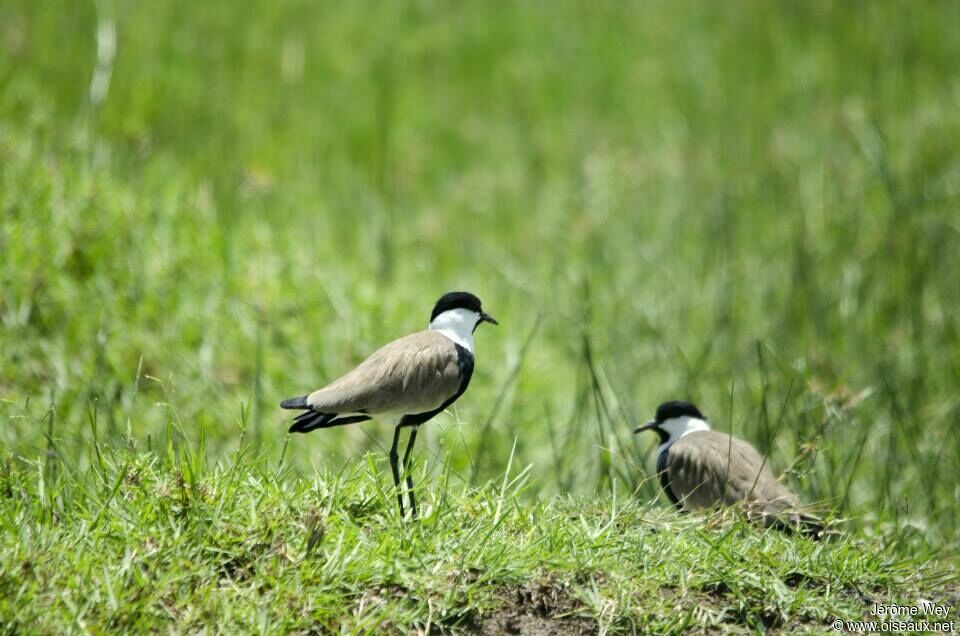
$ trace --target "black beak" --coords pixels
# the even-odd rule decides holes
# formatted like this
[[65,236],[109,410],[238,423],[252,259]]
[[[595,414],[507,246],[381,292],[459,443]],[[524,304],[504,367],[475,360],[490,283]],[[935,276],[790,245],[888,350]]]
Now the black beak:
[[499,325],[498,321],[487,313],[480,311],[480,322],[488,322],[494,325]]
[[657,425],[657,420],[652,420],[634,429],[634,434],[639,433],[644,431],[656,429]]

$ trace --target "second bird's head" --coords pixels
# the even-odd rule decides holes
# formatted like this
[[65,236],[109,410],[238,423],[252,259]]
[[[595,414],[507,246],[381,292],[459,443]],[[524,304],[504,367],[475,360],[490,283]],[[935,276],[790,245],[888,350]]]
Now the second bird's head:
[[471,293],[459,291],[445,293],[436,303],[431,314],[430,323],[431,328],[438,328],[458,326],[466,326],[472,333],[481,322],[488,322],[495,325],[499,324],[493,317],[483,311],[480,299]]
[[634,434],[649,430],[655,431],[659,435],[661,443],[680,437],[691,428],[703,429],[708,427],[705,417],[693,403],[682,401],[667,401],[658,407],[654,419],[635,429]]

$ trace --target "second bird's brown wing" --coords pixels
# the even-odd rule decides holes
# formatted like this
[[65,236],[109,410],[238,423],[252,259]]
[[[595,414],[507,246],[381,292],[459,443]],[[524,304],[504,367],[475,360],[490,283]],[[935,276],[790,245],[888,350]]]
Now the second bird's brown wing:
[[439,407],[460,389],[461,379],[457,348],[451,340],[436,331],[427,330],[412,334],[389,343],[375,352],[354,369],[325,387],[307,395],[307,405],[314,411],[328,413],[396,413],[411,414],[427,412]]
[[783,515],[792,516],[791,511],[799,508],[799,501],[795,494],[777,480],[761,455],[747,442],[723,433],[712,431],[698,431],[685,436],[670,446],[667,458],[667,469],[672,491],[686,509],[695,510],[721,505],[742,504],[750,517],[761,517],[765,525],[772,525],[782,520]]

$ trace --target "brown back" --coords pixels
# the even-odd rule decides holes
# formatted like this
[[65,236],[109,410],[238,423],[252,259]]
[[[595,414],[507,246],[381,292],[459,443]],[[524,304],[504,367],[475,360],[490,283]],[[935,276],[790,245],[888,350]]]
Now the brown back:
[[686,509],[695,510],[721,505],[741,504],[751,513],[762,515],[768,526],[776,515],[798,507],[799,501],[795,494],[777,480],[761,455],[749,443],[727,434],[714,431],[698,431],[684,436],[669,447],[666,465],[672,491]]
[[425,412],[438,408],[459,389],[461,381],[456,346],[450,339],[435,331],[425,330],[390,342],[375,352],[354,369],[325,387],[310,394],[307,398],[308,405],[318,412],[335,413],[352,413],[362,411],[372,415],[380,413],[412,414]]

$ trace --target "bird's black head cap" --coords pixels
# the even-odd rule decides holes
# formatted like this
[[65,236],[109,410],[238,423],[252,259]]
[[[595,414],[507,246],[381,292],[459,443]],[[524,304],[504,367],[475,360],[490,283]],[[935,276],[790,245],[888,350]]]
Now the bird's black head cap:
[[655,419],[650,421],[645,424],[634,429],[634,433],[638,433],[646,431],[653,431],[657,433],[660,438],[661,445],[669,440],[670,435],[668,431],[664,430],[661,426],[666,421],[684,416],[706,420],[706,419],[696,406],[689,402],[681,401],[669,401],[661,404],[657,409]]
[[436,303],[433,309],[430,320],[433,321],[437,316],[446,311],[462,308],[479,313],[483,312],[482,311],[480,298],[468,292],[457,291],[444,294]]
[[666,421],[670,419],[686,416],[706,420],[706,419],[696,406],[689,402],[675,400],[662,403],[657,409],[655,420],[658,424]]

